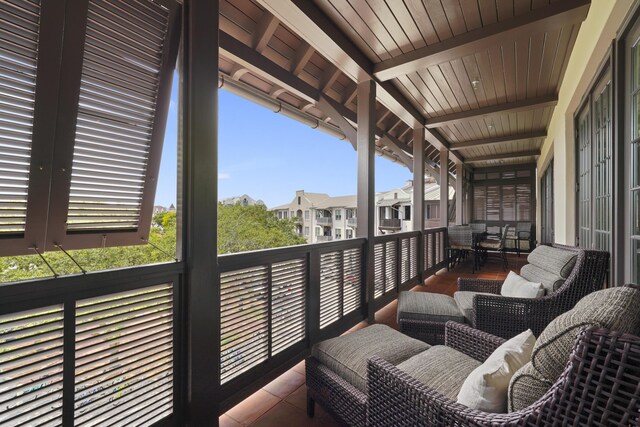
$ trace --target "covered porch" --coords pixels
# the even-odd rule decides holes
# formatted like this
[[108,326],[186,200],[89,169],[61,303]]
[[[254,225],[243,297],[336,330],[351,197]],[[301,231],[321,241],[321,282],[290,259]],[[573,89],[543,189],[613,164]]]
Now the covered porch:
[[[335,425],[326,413],[307,420],[300,405],[302,363],[314,344],[370,323],[395,323],[395,300],[403,289],[452,294],[458,277],[471,274],[464,264],[446,273],[447,226],[480,222],[493,226],[533,223],[536,244],[557,243],[611,252],[609,286],[640,280],[638,115],[640,8],[635,1],[416,1],[124,0],[116,6],[101,0],[67,0],[64,7],[34,0],[0,1],[0,10],[15,2],[19,11],[0,16],[0,33],[24,50],[22,39],[35,32],[29,53],[33,67],[32,99],[15,103],[15,111],[0,111],[0,122],[19,123],[6,134],[32,132],[36,144],[0,145],[0,158],[19,152],[21,170],[5,168],[6,182],[20,174],[19,195],[25,211],[17,231],[13,217],[0,217],[0,255],[147,243],[159,160],[157,124],[167,115],[170,73],[176,68],[179,83],[177,246],[174,262],[5,284],[0,287],[0,321],[11,336],[0,343],[0,353],[15,351],[14,338],[30,349],[21,365],[0,357],[0,369],[20,371],[5,378],[6,418],[15,425],[119,425],[272,425],[300,419],[300,425]],[[217,256],[218,166],[218,89],[227,90],[345,141],[357,152],[357,218],[348,218],[356,238]],[[375,225],[375,154],[406,166],[413,174],[412,232],[378,235]],[[123,160],[141,166],[133,184],[123,184],[118,172],[101,164],[90,170],[98,183],[70,177],[75,146],[114,132],[107,121],[123,113],[137,123],[116,130],[125,141],[107,155],[114,163],[132,155],[123,146],[134,140],[137,158]],[[154,80],[129,75],[136,92],[151,93],[139,112],[127,95],[121,105],[87,87],[96,73],[118,67],[101,57],[103,51],[154,67]],[[138,208],[118,214],[82,194],[106,186],[114,198],[135,199]],[[424,181],[428,174],[440,184],[439,225],[426,220]],[[110,116],[84,127],[85,138],[75,138],[75,124],[84,121],[84,104],[97,104]],[[3,64],[16,53],[0,45],[0,77],[0,83],[16,80]],[[490,264],[475,275],[498,280],[507,274],[498,264]],[[128,39],[139,37],[158,41],[140,43],[155,51],[125,46]],[[113,323],[101,324],[100,318],[123,306],[125,311]],[[12,180],[1,203],[12,205],[16,185]],[[509,255],[511,268],[517,271],[527,258]],[[121,39],[117,35],[128,19],[137,23]],[[16,95],[0,88],[0,102]],[[37,388],[26,393],[21,377]],[[20,123],[30,113],[28,131]],[[453,203],[449,199],[449,187],[456,189]],[[82,23],[71,32],[69,21]],[[114,229],[103,224],[118,220]],[[18,60],[14,68],[28,67]]]

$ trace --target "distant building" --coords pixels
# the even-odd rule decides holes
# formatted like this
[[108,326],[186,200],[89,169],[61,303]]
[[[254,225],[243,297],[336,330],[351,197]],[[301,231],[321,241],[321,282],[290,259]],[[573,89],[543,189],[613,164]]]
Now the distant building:
[[153,208],[153,214],[156,215],[154,214],[164,213],[168,211],[169,210],[165,207],[160,205],[155,205]]
[[167,211],[169,213],[174,213],[176,212],[176,208],[175,208],[174,204],[171,204]]
[[[357,224],[356,213],[357,199],[356,195],[332,197],[324,193],[307,193],[303,190],[298,190],[291,203],[275,207],[271,209],[280,219],[294,218],[297,233],[311,243],[354,238]],[[396,232],[412,231],[413,225],[411,220],[413,183],[409,180],[406,185],[400,188],[376,194],[376,200],[375,223],[378,234],[386,234]],[[440,187],[433,179],[426,179],[425,184],[425,227],[439,226],[440,213],[439,209]],[[453,200],[454,190],[450,186],[449,193],[449,200]]]
[[242,194],[244,195],[225,198],[220,202],[224,205],[234,205],[239,204],[243,206],[265,205],[262,200],[255,200],[246,194]]

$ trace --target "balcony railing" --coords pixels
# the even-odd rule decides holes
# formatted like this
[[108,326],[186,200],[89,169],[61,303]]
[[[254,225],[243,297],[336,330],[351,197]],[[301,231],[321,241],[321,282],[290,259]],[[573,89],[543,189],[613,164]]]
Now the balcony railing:
[[333,240],[332,236],[316,236],[316,240],[319,242],[328,242]]
[[[367,239],[351,239],[332,242],[220,256],[221,313],[220,336],[222,353],[220,358],[221,380],[221,395],[228,399],[221,404],[225,410],[244,398],[257,378],[267,377],[272,378],[303,358],[315,343],[351,328],[366,317],[366,284],[362,272],[367,271],[365,253]],[[435,229],[375,237],[374,243],[374,306],[379,307],[394,299],[400,291],[408,289],[447,264],[444,255],[446,228]]]
[[379,227],[381,228],[392,229],[401,229],[401,220],[399,219],[393,218],[391,219],[382,219],[381,218]]
[[357,225],[357,219],[356,217],[352,217],[347,219],[347,226],[352,227],[356,227]]
[[[0,286],[0,354],[9,356],[0,360],[0,370],[6,378],[15,375],[5,389],[11,420],[32,417],[34,407],[47,407],[52,420],[64,417],[65,424],[98,423],[107,418],[114,423],[125,423],[131,414],[161,416],[172,413],[175,399],[182,391],[184,362],[182,352],[186,344],[181,311],[186,302],[181,284],[184,266],[181,262],[45,280],[27,286]],[[221,350],[217,360],[220,377],[213,394],[223,397],[219,410],[225,410],[243,399],[266,379],[273,378],[304,358],[313,344],[341,333],[365,319],[368,312],[366,279],[363,272],[367,271],[366,239],[347,239],[328,243],[298,246],[219,256],[220,300],[210,302],[212,309],[220,310],[219,325],[213,325]],[[445,228],[375,237],[374,245],[373,305],[378,308],[444,265]]]
[[316,223],[319,225],[331,225],[332,223],[332,217],[319,217],[317,218],[316,219]]

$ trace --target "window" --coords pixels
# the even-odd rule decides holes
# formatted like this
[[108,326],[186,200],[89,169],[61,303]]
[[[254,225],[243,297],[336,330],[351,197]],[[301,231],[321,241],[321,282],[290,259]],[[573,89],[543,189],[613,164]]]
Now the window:
[[310,227],[306,226],[304,228],[304,234],[305,236],[309,236],[309,228]]
[[520,222],[530,222],[533,218],[534,195],[532,190],[534,183],[530,180],[534,177],[529,169],[524,170],[498,172],[474,173],[475,182],[473,186],[473,221]]
[[287,219],[288,217],[288,211],[282,211],[282,219]]
[[335,212],[335,219],[337,220],[341,220],[342,216],[342,212],[341,209],[336,209]]
[[342,229],[338,228],[336,228],[335,231],[335,238],[338,239],[342,239]]
[[309,210],[305,210],[304,217],[305,215],[305,220],[309,220],[310,216],[310,212]]
[[315,230],[315,235],[318,236],[322,236],[322,234],[323,232],[321,227],[316,227]]
[[315,213],[316,218],[321,218],[322,216],[322,212],[320,210],[316,210]]
[[346,232],[346,239],[352,239],[353,237],[353,230],[351,229],[347,229]]
[[300,205],[301,203],[301,198],[299,195],[297,198],[297,204]]
[[[4,203],[0,224],[0,236],[12,244],[2,245],[1,255],[19,255],[32,253],[33,244],[41,250],[55,250],[58,244],[66,249],[96,248],[146,243],[150,233],[155,192],[178,43],[178,3],[169,1],[163,3],[124,1],[118,7],[105,0],[90,0],[64,12],[51,2],[36,2],[18,0],[4,5],[0,20],[4,33],[0,47],[0,85],[11,90],[0,90],[0,132],[3,143],[0,147],[0,167],[9,174],[9,184],[0,186],[0,198]],[[47,52],[63,52],[61,61],[49,59]],[[61,13],[73,14],[64,19],[60,18]]]
[[355,209],[347,209],[346,212],[346,217],[347,219],[351,219],[355,217]]
[[554,232],[554,227],[553,196],[553,159],[542,176],[540,188],[541,200],[541,243],[555,243]]
[[411,220],[411,206],[404,206],[404,220]]
[[295,213],[292,209],[292,211],[290,211],[290,218],[294,219],[293,218],[295,217]]
[[576,176],[578,187],[577,204],[577,244],[583,248],[611,251],[612,211],[611,197],[613,184],[612,169],[612,138],[610,98],[611,88],[610,72],[607,70],[602,78],[594,87],[589,94],[576,119],[577,137],[577,159]]

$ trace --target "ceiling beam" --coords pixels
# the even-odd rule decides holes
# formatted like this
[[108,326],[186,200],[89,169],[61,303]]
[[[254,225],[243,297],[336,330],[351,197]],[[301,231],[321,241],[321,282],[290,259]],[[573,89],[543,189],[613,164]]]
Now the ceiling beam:
[[296,55],[291,67],[291,71],[294,75],[298,76],[308,62],[312,56],[314,52],[314,48],[304,41],[302,41],[300,47],[296,51]]
[[260,53],[265,49],[269,41],[275,32],[279,24],[279,20],[274,16],[266,12],[265,14],[259,22],[256,30],[253,36],[252,45],[255,50]]
[[320,84],[320,88],[321,92],[325,92],[331,88],[340,75],[341,73],[340,69],[335,66],[336,65],[331,64],[325,72],[323,76]]
[[413,173],[413,157],[408,155],[406,151],[402,148],[388,135],[384,135],[379,141],[379,144],[384,146],[390,149],[393,153],[397,155],[404,165]]
[[507,41],[542,32],[583,21],[589,10],[590,0],[563,0],[541,8],[536,9],[508,20],[503,21],[477,29],[443,41],[439,43],[426,46],[381,62],[374,66],[374,76],[381,81],[385,81],[423,69],[482,51],[494,45],[500,45]]
[[332,122],[338,126],[344,134],[348,141],[352,144],[353,148],[357,150],[357,131],[355,129],[338,109],[335,101],[323,95],[321,95],[317,106],[326,114],[330,117]]
[[556,105],[558,99],[556,94],[547,96],[529,99],[479,108],[457,113],[453,113],[433,118],[427,119],[426,124],[426,128],[434,128],[458,123],[471,120],[481,119],[485,117],[497,114],[510,113],[542,108]]
[[522,152],[517,152],[496,154],[492,155],[482,156],[471,158],[466,158],[465,162],[470,163],[484,161],[500,160],[507,159],[512,159],[525,157],[538,156],[540,155],[540,149]]
[[[373,79],[378,83],[377,95],[380,102],[408,125],[412,127],[415,122],[424,123],[425,119],[423,114],[390,82],[379,82],[372,73],[374,65],[355,44],[330,18],[326,16],[314,2],[307,0],[273,1],[269,0],[256,0],[259,4],[286,25],[295,33],[302,38],[355,82]],[[439,149],[448,149],[448,142],[440,135],[429,138],[429,134],[439,133],[427,128],[427,140]],[[463,158],[457,153],[450,153],[456,163],[462,162]]]
[[270,82],[274,83],[308,102],[317,102],[319,98],[319,91],[315,88],[294,75],[290,72],[236,39],[232,36],[223,31],[219,31],[219,50],[221,55],[232,60],[241,66],[246,68],[253,73]]
[[538,131],[520,134],[501,136],[484,139],[467,141],[453,144],[450,146],[450,150],[454,151],[478,147],[502,144],[525,140],[540,138],[545,138],[547,134],[546,129]]

